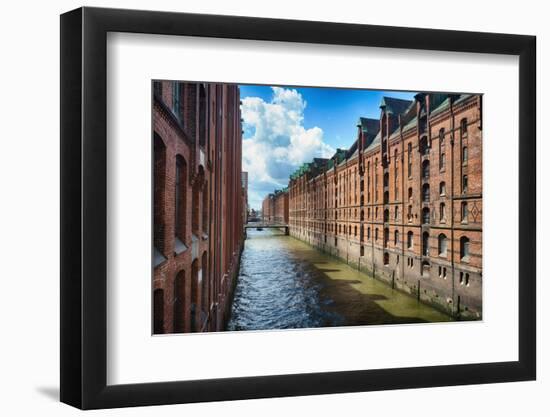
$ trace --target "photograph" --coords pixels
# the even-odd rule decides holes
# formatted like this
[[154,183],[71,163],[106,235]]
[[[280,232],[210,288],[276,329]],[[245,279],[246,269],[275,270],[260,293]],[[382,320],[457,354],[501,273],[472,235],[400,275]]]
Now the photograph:
[[482,93],[358,89],[281,85],[264,85],[174,80],[152,80],[152,291],[151,328],[154,335],[204,332],[289,330],[349,326],[466,322],[482,320],[482,242],[483,222]]

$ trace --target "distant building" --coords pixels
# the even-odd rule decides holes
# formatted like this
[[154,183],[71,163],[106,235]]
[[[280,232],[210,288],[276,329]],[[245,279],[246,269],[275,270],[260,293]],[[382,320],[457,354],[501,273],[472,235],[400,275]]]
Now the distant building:
[[285,189],[277,190],[265,197],[262,203],[262,218],[264,222],[288,224],[289,219],[289,197],[288,190],[286,187]]
[[329,159],[317,159],[304,165],[291,176],[289,187],[290,234],[334,255],[388,283],[452,314],[464,317],[481,318],[482,310],[482,108],[480,95],[421,94],[411,101],[385,97],[380,103],[380,119],[359,118],[357,138],[348,151],[340,149]]
[[154,221],[153,330],[154,334],[221,330],[225,327],[244,238],[243,225],[243,198],[236,198],[243,193],[241,168],[242,136],[239,87],[235,85],[207,83],[189,83],[160,81],[154,83],[153,110],[154,176]]

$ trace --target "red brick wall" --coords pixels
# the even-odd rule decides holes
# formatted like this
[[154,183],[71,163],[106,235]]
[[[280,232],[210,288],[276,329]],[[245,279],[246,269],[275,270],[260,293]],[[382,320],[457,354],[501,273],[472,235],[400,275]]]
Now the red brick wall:
[[[290,234],[304,240],[357,266],[428,302],[455,314],[477,318],[481,317],[482,246],[482,171],[481,96],[474,95],[452,100],[452,105],[441,111],[432,114],[429,109],[431,95],[426,95],[425,101],[420,97],[416,104],[416,117],[420,116],[422,107],[427,109],[426,129],[422,132],[418,122],[400,126],[399,115],[381,112],[379,138],[377,143],[351,155],[330,169],[314,175],[307,173],[289,182],[289,212]],[[461,257],[461,237],[469,240],[469,256]],[[447,253],[439,253],[439,235],[447,238]],[[423,233],[428,233],[427,255],[422,254]],[[429,145],[427,155],[422,155],[420,144],[424,137]],[[428,177],[423,179],[422,170],[423,163],[429,163]],[[467,176],[468,190],[462,191],[463,175]],[[407,246],[407,236],[410,231],[413,237],[412,248]],[[423,209],[429,212],[428,222],[423,224]],[[461,132],[462,119],[467,119],[467,129]],[[468,159],[463,161],[463,146],[467,147]],[[462,219],[463,203],[468,214]],[[440,194],[440,185],[445,182],[445,191]],[[423,187],[429,187],[429,193],[423,194]],[[387,132],[387,138],[381,135],[382,131]],[[443,128],[442,143],[439,135]],[[387,186],[383,184],[387,174]],[[387,209],[388,215],[385,220],[384,213]]]
[[[153,136],[158,148],[162,150],[162,156],[154,159],[154,246],[165,258],[154,268],[153,289],[162,291],[156,299],[158,303],[154,320],[160,333],[223,330],[243,239],[243,205],[241,179],[241,125],[238,86],[207,83],[179,83],[179,99],[174,101],[174,94],[177,90],[175,82],[162,81],[160,85],[161,93],[153,99]],[[180,202],[180,220],[175,219],[176,207],[176,157],[182,162],[179,188]],[[174,108],[173,102],[180,102],[179,108]]]

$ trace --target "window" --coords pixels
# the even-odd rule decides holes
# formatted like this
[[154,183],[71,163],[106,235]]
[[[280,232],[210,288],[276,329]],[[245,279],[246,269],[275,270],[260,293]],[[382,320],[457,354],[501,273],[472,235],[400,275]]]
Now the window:
[[407,234],[407,247],[408,249],[412,249],[413,247],[413,232],[411,231],[410,230]]
[[176,155],[175,187],[174,200],[175,230],[174,228],[175,235],[181,242],[185,243],[186,229],[186,222],[187,214],[186,205],[187,199],[186,195],[187,185],[187,168],[185,160],[181,155]]
[[181,84],[178,82],[173,82],[172,84],[173,88],[172,101],[172,110],[179,120],[181,121]]
[[394,245],[396,245],[397,246],[399,242],[399,232],[400,231],[396,230],[394,232]]
[[424,184],[423,187],[423,202],[428,203],[429,203],[430,199],[430,188],[428,184]]
[[412,144],[410,143],[409,142],[408,147],[407,161],[408,171],[408,177],[410,178],[412,175]]
[[154,238],[154,246],[161,254],[165,254],[165,235],[164,237],[165,227],[164,209],[166,196],[165,193],[166,171],[166,147],[160,136],[155,131],[154,136],[154,177],[153,181],[154,189],[154,228],[153,232]]
[[428,140],[426,136],[425,136],[421,138],[420,143],[420,150],[422,154],[422,155],[427,156],[429,155],[429,147]]
[[410,205],[409,204],[408,209],[407,215],[409,223],[412,222],[412,205]]
[[369,226],[367,229],[367,239],[370,240],[371,236],[371,230]]
[[445,133],[443,127],[439,132],[439,169],[442,170],[445,168]]
[[422,165],[422,178],[425,180],[429,179],[430,174],[430,170],[429,161],[427,160],[425,160]]
[[430,222],[430,212],[429,208],[425,207],[424,207],[422,211],[422,223],[425,224],[429,224]]
[[357,236],[357,226],[354,226],[354,236]]
[[184,324],[184,319],[185,311],[184,307],[185,297],[185,270],[181,270],[176,276],[174,280],[174,332],[181,333],[185,331]]
[[442,196],[446,195],[446,186],[445,182],[440,182],[439,187],[439,192],[440,196]]
[[468,136],[467,135],[467,127],[468,125],[466,117],[461,120],[460,127],[460,133],[462,137]]
[[360,250],[360,256],[364,256],[364,247],[365,246],[361,245]]
[[429,234],[428,232],[424,232],[422,236],[422,252],[423,256],[429,256]]
[[394,219],[397,220],[398,220],[399,207],[396,205],[394,209]]
[[462,202],[461,205],[461,222],[463,223],[467,223],[468,221],[468,206],[467,202]]
[[462,192],[465,193],[468,191],[468,177],[467,175],[463,175],[462,180]]
[[444,222],[445,220],[445,203],[440,203],[440,218],[440,222]]
[[468,150],[467,146],[463,146],[462,151],[462,163],[463,165],[467,164],[468,158]]
[[389,210],[387,209],[385,210],[384,211],[384,222],[389,222]]
[[384,232],[383,246],[386,247],[388,246],[389,238],[389,229],[385,227]]
[[389,264],[389,255],[386,251],[383,256],[383,261],[385,266],[388,266]]
[[447,237],[443,233],[438,236],[438,252],[440,257],[446,257],[447,255]]
[[164,333],[164,291],[161,289],[155,289],[154,292],[153,303],[154,321],[154,325],[153,334],[160,334]]
[[411,201],[412,201],[412,199],[413,191],[411,187],[409,187],[408,190],[408,200]]
[[470,239],[464,236],[460,238],[460,256],[462,261],[467,261],[469,260],[470,252]]
[[364,221],[364,210],[361,210],[360,215],[360,220],[363,221]]
[[378,239],[378,228],[375,228],[375,241],[379,240]]

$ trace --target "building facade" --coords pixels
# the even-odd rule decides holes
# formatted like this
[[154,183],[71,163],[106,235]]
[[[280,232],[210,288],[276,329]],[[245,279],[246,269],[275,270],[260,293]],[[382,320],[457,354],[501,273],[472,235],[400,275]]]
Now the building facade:
[[267,223],[273,223],[288,224],[289,218],[289,196],[288,189],[277,190],[265,197],[262,203],[262,220]]
[[349,150],[339,150],[329,159],[317,159],[304,165],[291,176],[289,187],[289,223],[291,235],[337,257],[398,289],[406,292],[456,317],[480,319],[482,311],[482,96],[476,95],[420,94],[410,101],[384,97],[380,105],[380,119],[359,118],[357,138]]
[[234,85],[156,81],[153,85],[154,212],[153,243],[153,334],[223,330],[226,322],[244,240],[243,225],[244,204],[241,167],[242,135],[239,87]]

